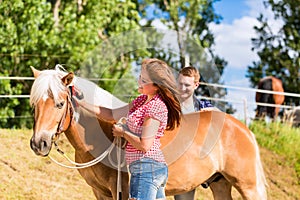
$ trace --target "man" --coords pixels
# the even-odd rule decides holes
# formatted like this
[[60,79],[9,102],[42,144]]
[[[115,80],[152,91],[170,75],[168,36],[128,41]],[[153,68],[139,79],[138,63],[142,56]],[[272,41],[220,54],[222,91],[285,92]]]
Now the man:
[[[195,89],[199,86],[200,75],[198,71],[195,67],[189,66],[188,67],[184,67],[179,73],[178,80],[178,88],[180,93],[181,109],[183,114],[194,112],[202,110],[213,110],[213,107],[211,103],[207,100],[201,100],[197,99],[194,93]],[[175,200],[193,200],[195,195],[195,189],[193,190],[183,194],[173,196]]]
[[183,113],[188,113],[203,110],[213,110],[213,107],[209,100],[198,100],[194,94],[195,89],[197,89],[199,85],[200,75],[198,71],[195,67],[189,66],[190,67],[185,67],[179,72],[178,81],[178,85],[180,93],[181,107]]

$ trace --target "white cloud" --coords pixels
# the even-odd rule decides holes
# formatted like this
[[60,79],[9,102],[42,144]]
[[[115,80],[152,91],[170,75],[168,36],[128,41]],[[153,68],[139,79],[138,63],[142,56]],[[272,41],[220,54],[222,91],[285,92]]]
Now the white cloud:
[[259,13],[263,13],[264,18],[266,18],[268,19],[268,23],[274,33],[278,32],[282,26],[283,24],[284,23],[280,20],[275,20],[274,18],[274,14],[269,5],[266,9],[261,0],[245,0],[246,5],[248,5],[250,9],[248,10],[247,15],[248,16],[255,18],[259,17]]
[[255,25],[259,25],[257,18],[263,12],[264,17],[268,19],[268,23],[272,29],[273,33],[278,32],[282,25],[282,21],[274,20],[274,15],[270,8],[265,8],[261,0],[245,0],[246,5],[248,6],[249,10],[245,11],[245,15],[243,17],[235,19],[231,24],[222,23],[220,24],[211,24],[210,27],[215,37],[215,49],[217,54],[225,58],[228,62],[228,67],[237,68],[245,68],[252,63],[252,61],[258,60],[258,57],[255,52],[251,51],[252,46],[251,42],[251,38],[257,37],[254,28]]
[[228,61],[228,65],[235,68],[244,68],[248,66],[253,60],[257,60],[257,57],[255,53],[251,51],[251,38],[255,37],[255,33],[253,27],[253,26],[258,24],[257,19],[246,16],[239,19],[234,20],[232,24],[211,24],[210,28],[211,28],[214,34],[215,38],[215,42],[216,44],[215,49],[217,54],[223,57]]
[[[225,69],[224,76],[225,84],[228,85],[249,88],[249,80],[245,76],[241,77],[241,74],[233,76],[238,71],[245,70],[246,73],[247,66],[252,64],[252,62],[258,60],[258,57],[255,52],[251,51],[252,46],[251,39],[257,37],[257,36],[253,27],[260,24],[256,19],[259,15],[259,13],[265,13],[262,1],[250,0],[246,0],[249,10],[245,11],[243,17],[233,20],[232,23],[211,24],[210,27],[215,37],[215,50],[217,54],[225,59],[228,63],[228,65]],[[238,111],[233,115],[239,119],[245,119],[245,109],[248,120],[254,117],[255,101],[254,102],[255,93],[243,90],[233,89],[229,89],[226,98],[227,99],[241,102],[239,103],[232,103],[233,107]],[[247,108],[243,107],[245,102],[247,104]]]
[[152,26],[158,29],[165,30],[169,29],[168,28],[165,24],[162,23],[160,19],[154,19],[152,23],[151,24]]
[[273,20],[273,13],[270,8],[265,8],[265,7],[262,0],[245,0],[245,4],[249,7],[249,10],[246,11],[246,15],[255,18],[259,16],[259,13],[263,13],[263,15],[268,17],[269,19],[272,18]]

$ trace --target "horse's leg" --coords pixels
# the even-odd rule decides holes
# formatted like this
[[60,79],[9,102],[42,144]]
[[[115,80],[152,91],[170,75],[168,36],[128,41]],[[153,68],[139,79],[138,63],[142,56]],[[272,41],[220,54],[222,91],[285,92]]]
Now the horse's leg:
[[97,200],[113,200],[113,198],[109,197],[102,196],[104,195],[98,190],[94,188],[92,188],[94,194]]
[[129,177],[127,172],[121,172],[121,191],[119,191],[119,199],[117,198],[118,196],[118,187],[117,178],[115,178],[111,179],[112,182],[110,184],[111,193],[113,198],[111,199],[116,200],[120,200],[118,199],[127,200],[129,197]]
[[261,160],[260,158],[259,147],[255,139],[255,135],[251,132],[243,125],[239,125],[235,122],[237,126],[233,129],[234,121],[229,121],[224,125],[223,130],[227,130],[222,135],[222,141],[229,142],[223,145],[224,158],[226,158],[221,172],[226,179],[233,186],[239,191],[244,200],[257,200],[255,199],[263,200],[267,200],[266,185],[266,181]]
[[260,195],[259,196],[259,192],[257,188],[256,184],[250,184],[246,183],[248,184],[237,184],[235,187],[240,193],[243,199],[246,200],[253,200],[260,199],[262,200],[267,199],[265,198]]
[[[257,200],[255,199],[266,200],[267,198],[267,194],[265,188],[265,184],[266,184],[264,175],[262,169],[256,169],[257,171],[253,173],[248,174],[248,175],[245,173],[238,177],[237,175],[236,180],[238,180],[234,183],[234,187],[239,191],[244,200]],[[259,164],[261,163],[256,163]]]
[[213,194],[214,200],[232,200],[231,192],[232,186],[223,176],[222,178],[217,181],[213,182],[210,184],[210,188]]
[[[251,161],[251,158],[247,159],[250,161],[247,165],[242,165],[241,162],[235,161],[240,164],[240,169],[235,172],[227,174],[223,174],[226,178],[238,191],[241,195],[244,200],[266,200],[267,198],[267,194],[265,188],[266,181],[259,157],[257,157],[255,161],[255,159]],[[257,162],[254,164],[257,166],[250,166],[254,163],[253,162]],[[231,170],[227,170],[228,172]]]
[[129,176],[127,170],[126,172],[122,172],[122,200],[127,200],[129,197]]
[[255,140],[254,139],[255,145],[255,154],[251,160],[250,156],[247,160],[244,160],[244,164],[242,164],[242,161],[238,162],[241,168],[241,170],[237,173],[235,173],[235,176],[232,176],[228,178],[226,177],[230,182],[239,192],[243,198],[245,200],[266,200],[267,198],[267,194],[265,186],[266,186],[266,181],[259,153],[258,146]]
[[274,111],[274,121],[276,122],[278,117],[279,111],[280,108],[278,107],[276,107]]

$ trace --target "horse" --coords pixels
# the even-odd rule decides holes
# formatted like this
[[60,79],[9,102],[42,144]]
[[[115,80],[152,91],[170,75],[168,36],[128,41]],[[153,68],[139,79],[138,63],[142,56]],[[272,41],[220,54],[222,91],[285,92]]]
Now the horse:
[[284,110],[284,122],[285,122],[291,126],[294,127],[300,127],[300,106],[298,106],[288,110]]
[[[200,111],[183,115],[180,126],[174,130],[165,132],[165,136],[161,138],[163,152],[168,166],[169,176],[165,191],[167,196],[184,193],[200,186],[209,186],[215,199],[232,199],[231,192],[233,186],[245,200],[267,199],[266,181],[258,147],[254,134],[241,122],[230,115],[219,111]],[[30,96],[30,102],[34,109],[34,121],[33,134],[30,140],[31,149],[39,156],[48,156],[54,143],[63,132],[75,150],[75,161],[80,163],[92,161],[108,145],[104,141],[113,142],[112,127],[115,121],[108,121],[104,119],[97,119],[89,113],[82,112],[77,123],[74,114],[75,107],[72,103],[72,96],[68,88],[71,84],[76,87],[80,87],[79,77],[74,76],[73,72],[66,72],[60,69],[40,71],[32,67],[35,79],[32,86]],[[117,192],[118,170],[102,161],[87,168],[79,169],[79,173],[92,188],[97,200],[117,200]],[[128,199],[129,183],[129,175],[126,169],[121,174],[122,199]],[[100,105],[105,104],[102,99],[120,102],[109,93],[100,88],[96,91],[101,97],[95,97]],[[84,96],[91,87],[81,86]],[[76,112],[83,111],[79,107]],[[90,124],[78,123],[82,121]],[[110,95],[108,99],[105,95]]]
[[[278,92],[284,92],[283,86],[281,80],[272,76],[268,76],[260,80],[258,84],[258,89],[273,91]],[[266,103],[279,105],[283,104],[285,98],[284,95],[278,94],[270,94],[266,93],[256,92],[256,94],[255,98],[257,103]],[[262,118],[267,116],[274,120],[276,120],[277,119],[280,108],[278,107],[266,106],[262,105],[258,105],[256,110],[256,114],[255,118],[258,119]]]

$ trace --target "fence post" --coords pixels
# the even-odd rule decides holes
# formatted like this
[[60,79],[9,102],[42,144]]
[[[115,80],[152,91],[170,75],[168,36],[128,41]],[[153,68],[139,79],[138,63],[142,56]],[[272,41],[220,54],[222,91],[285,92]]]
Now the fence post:
[[243,99],[244,109],[244,118],[246,126],[248,127],[248,121],[247,118],[248,120],[247,106],[247,99],[245,98]]

